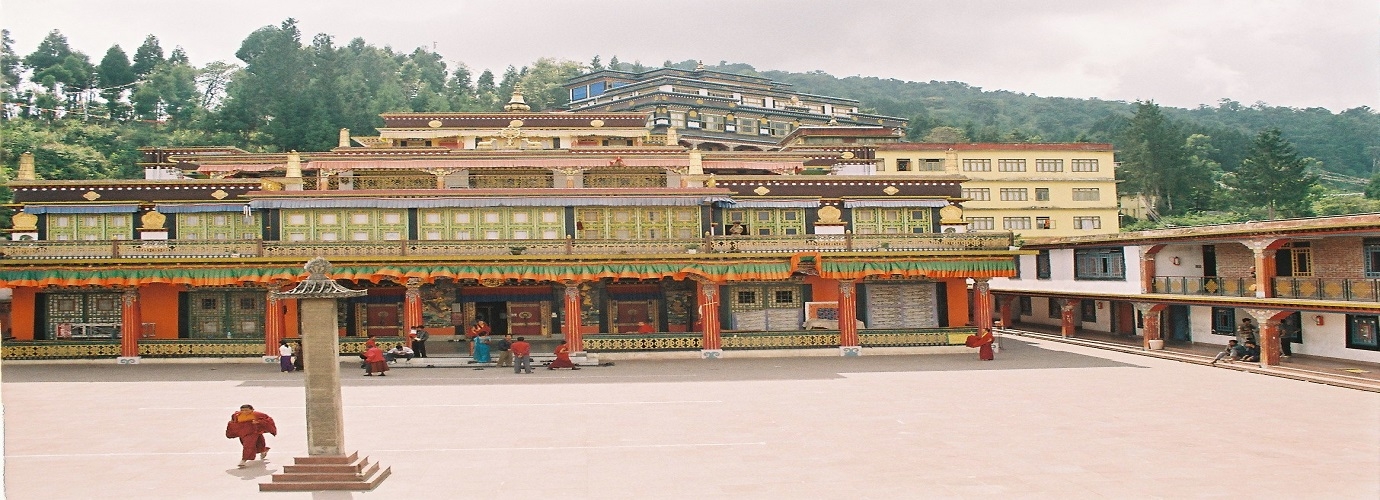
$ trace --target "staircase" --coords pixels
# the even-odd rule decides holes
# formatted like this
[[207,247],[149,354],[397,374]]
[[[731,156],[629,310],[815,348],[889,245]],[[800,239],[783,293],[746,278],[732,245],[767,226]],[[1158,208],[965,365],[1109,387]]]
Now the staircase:
[[360,458],[357,451],[347,456],[321,456],[295,457],[295,465],[287,465],[283,467],[283,473],[273,474],[271,483],[260,483],[260,491],[319,491],[330,490],[363,491],[372,490],[391,474],[391,467],[380,469],[380,464],[370,462],[368,457]]

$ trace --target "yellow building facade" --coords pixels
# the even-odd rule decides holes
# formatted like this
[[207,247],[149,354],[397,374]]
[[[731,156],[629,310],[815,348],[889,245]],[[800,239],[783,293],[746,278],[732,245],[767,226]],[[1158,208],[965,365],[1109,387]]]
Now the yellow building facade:
[[962,184],[963,206],[970,231],[1009,230],[1028,237],[1066,236],[1119,233],[1119,217],[1113,145],[1105,143],[897,143],[876,145],[876,172],[889,175],[937,176],[959,174],[969,179]]

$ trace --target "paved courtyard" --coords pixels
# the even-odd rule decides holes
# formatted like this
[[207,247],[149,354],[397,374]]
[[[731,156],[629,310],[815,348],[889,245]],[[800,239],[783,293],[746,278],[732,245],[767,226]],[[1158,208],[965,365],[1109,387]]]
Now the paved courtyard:
[[[363,377],[351,366],[343,370],[347,445],[393,468],[393,475],[372,493],[259,493],[256,485],[306,450],[301,375],[276,373],[276,366],[251,364],[4,365],[3,372],[5,494],[8,499],[127,498],[310,498],[314,499],[549,498],[648,499],[756,498],[887,499],[916,498],[1380,498],[1380,394],[1037,340],[1007,339],[997,361],[978,362],[975,354],[642,361],[518,376],[505,369],[398,369],[385,378]],[[237,470],[238,443],[222,437],[226,419],[243,402],[275,416],[280,431],[266,465]]]

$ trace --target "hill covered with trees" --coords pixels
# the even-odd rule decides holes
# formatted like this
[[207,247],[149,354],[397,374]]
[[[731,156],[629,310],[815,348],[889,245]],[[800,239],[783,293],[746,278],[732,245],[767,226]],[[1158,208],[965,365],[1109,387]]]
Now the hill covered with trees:
[[[588,70],[608,68],[636,72],[654,68],[595,56],[588,63],[543,58],[522,66],[509,66],[499,73],[446,63],[442,55],[422,47],[402,52],[354,38],[343,44],[323,33],[306,40],[293,19],[254,31],[243,40],[234,61],[215,61],[196,68],[179,47],[166,52],[159,37],[150,34],[132,53],[114,44],[96,61],[53,30],[31,54],[15,54],[8,31],[0,33],[1,161],[11,173],[21,152],[34,151],[43,179],[137,178],[137,146],[233,145],[250,151],[323,150],[335,146],[338,128],[350,128],[357,135],[372,135],[382,112],[498,111],[518,84],[534,110],[555,110],[567,104],[562,82]],[[1122,194],[1144,194],[1171,223],[1186,224],[1268,217],[1380,211],[1380,182],[1372,181],[1380,158],[1380,115],[1366,107],[1339,111],[1241,104],[1227,99],[1194,109],[1162,107],[1153,103],[1043,97],[1004,90],[990,91],[959,82],[913,82],[872,77],[836,77],[822,72],[796,73],[764,70],[725,61],[706,69],[767,77],[790,85],[802,92],[858,99],[866,111],[910,119],[910,141],[1112,142],[1117,145]],[[696,61],[664,62],[660,65],[693,69]]]

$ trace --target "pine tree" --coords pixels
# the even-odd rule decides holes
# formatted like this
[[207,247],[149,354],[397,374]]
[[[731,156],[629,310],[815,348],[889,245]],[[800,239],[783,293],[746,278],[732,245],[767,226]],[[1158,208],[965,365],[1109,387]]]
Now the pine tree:
[[1230,178],[1228,185],[1235,189],[1236,198],[1244,204],[1244,209],[1264,208],[1269,218],[1273,219],[1280,215],[1288,217],[1309,215],[1313,193],[1319,177],[1307,171],[1316,162],[1311,158],[1300,158],[1294,146],[1282,137],[1281,131],[1275,127],[1258,133],[1249,156],[1244,160],[1234,176]]
[[618,71],[622,71],[623,64],[621,63],[616,55],[615,55],[609,60],[608,69]]
[[107,110],[112,118],[118,118],[122,117],[124,106],[121,99],[129,84],[134,82],[137,77],[132,69],[128,56],[119,45],[113,45],[101,60],[98,70],[98,81],[101,88],[101,96],[106,102]]
[[133,60],[132,68],[137,75],[141,77],[153,71],[156,66],[164,61],[164,54],[158,40],[154,35],[151,34],[146,36],[143,42],[136,50]]
[[605,69],[602,63],[599,55],[595,55],[589,63],[589,67],[590,71],[600,71]]

